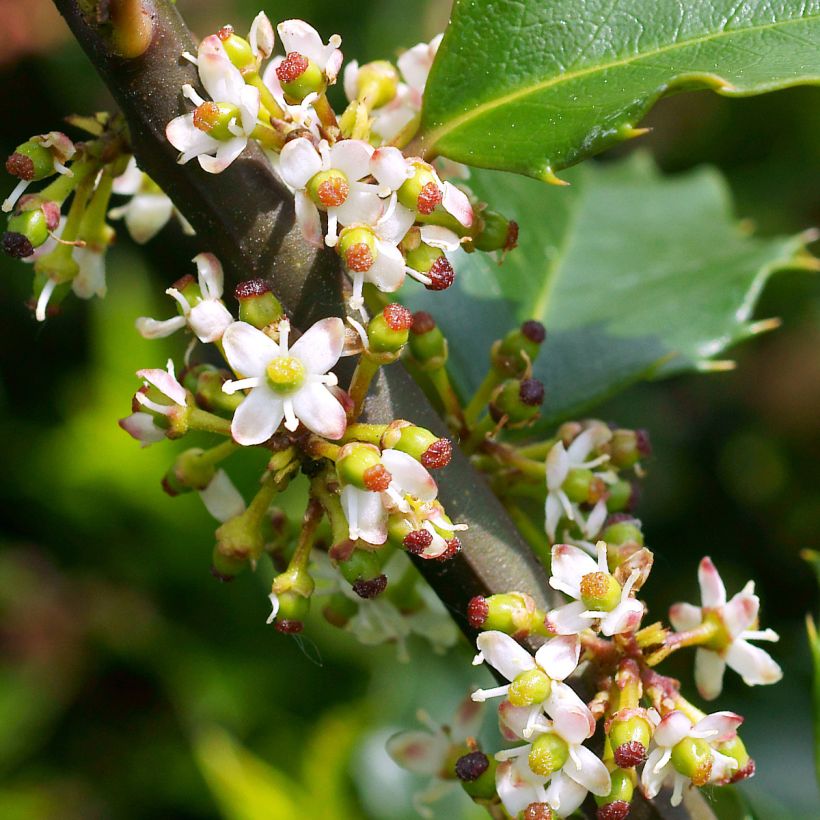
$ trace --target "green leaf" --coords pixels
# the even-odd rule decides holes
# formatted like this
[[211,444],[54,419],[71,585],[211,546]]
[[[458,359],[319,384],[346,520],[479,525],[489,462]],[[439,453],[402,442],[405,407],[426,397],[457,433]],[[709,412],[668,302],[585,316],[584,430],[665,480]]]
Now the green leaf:
[[704,168],[670,178],[662,177],[647,156],[638,155],[624,162],[602,165],[590,163],[570,171],[572,186],[560,190],[526,178],[494,172],[476,172],[469,183],[478,196],[520,222],[520,246],[508,254],[501,267],[491,256],[478,252],[455,256],[456,284],[445,293],[431,293],[420,288],[404,288],[411,307],[431,311],[450,341],[450,370],[462,396],[468,396],[486,375],[490,344],[524,319],[536,318],[546,324],[548,336],[535,367],[535,376],[545,383],[547,393],[542,420],[545,424],[572,416],[642,378],[696,369],[719,369],[722,365],[709,361],[735,343],[771,326],[751,321],[755,303],[769,276],[781,269],[799,266],[804,237],[753,238],[746,227],[733,219],[727,186],[715,170]]
[[815,83],[820,79],[820,0],[751,0],[691,0],[683,4],[654,0],[458,0],[425,89],[420,145],[427,154],[438,154],[479,167],[512,171],[550,180],[553,173],[635,134],[634,128],[659,97],[672,93],[706,87],[730,96],[752,95],[800,84]]

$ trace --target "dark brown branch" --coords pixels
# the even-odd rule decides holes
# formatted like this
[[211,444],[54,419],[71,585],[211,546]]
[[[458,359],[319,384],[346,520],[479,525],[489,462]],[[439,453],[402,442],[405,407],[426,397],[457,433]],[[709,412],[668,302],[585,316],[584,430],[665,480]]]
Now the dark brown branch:
[[[168,193],[205,242],[204,248],[215,253],[223,263],[230,282],[256,277],[265,278],[298,325],[306,326],[316,319],[330,315],[343,315],[341,292],[342,275],[336,253],[316,250],[305,243],[295,223],[291,195],[277,180],[261,150],[251,145],[231,167],[217,176],[204,173],[194,161],[182,167],[176,163],[177,152],[165,139],[165,124],[187,110],[180,89],[185,82],[199,88],[197,69],[180,55],[185,51],[195,52],[197,46],[177,11],[167,0],[118,0],[140,6],[154,29],[148,47],[134,58],[117,57],[110,25],[96,0],[53,0],[110,90],[129,124],[133,148],[141,167]],[[469,524],[462,538],[463,551],[456,559],[445,563],[417,561],[420,570],[470,639],[475,638],[465,619],[466,604],[473,595],[516,590],[529,592],[543,608],[548,592],[545,574],[494,495],[458,450],[440,478],[440,496],[452,519]],[[365,405],[371,421],[387,422],[395,418],[407,418],[443,436],[448,432],[418,387],[401,367],[383,369],[375,393]],[[656,809],[652,804],[636,801],[633,818],[685,817],[690,815]]]

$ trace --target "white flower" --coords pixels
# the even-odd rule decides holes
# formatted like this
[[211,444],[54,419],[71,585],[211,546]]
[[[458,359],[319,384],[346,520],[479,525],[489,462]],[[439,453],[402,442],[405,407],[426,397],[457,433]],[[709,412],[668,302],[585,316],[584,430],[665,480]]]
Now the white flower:
[[287,143],[282,149],[278,169],[280,175],[296,192],[295,206],[297,219],[305,239],[315,245],[321,245],[321,228],[319,208],[327,213],[328,225],[324,243],[332,247],[337,244],[337,225],[371,224],[382,215],[383,207],[374,186],[360,181],[370,175],[370,157],[374,149],[363,141],[350,139],[338,141],[331,148],[324,140],[320,142],[318,151],[308,138],[297,138]]
[[160,321],[147,317],[141,317],[136,320],[136,327],[142,336],[149,339],[166,337],[187,325],[202,343],[210,343],[220,340],[228,326],[235,320],[221,300],[224,286],[224,276],[221,264],[213,254],[203,252],[192,259],[198,270],[198,292],[184,294],[193,281],[183,285],[184,279],[177,283],[180,287],[167,288],[166,293],[174,298],[179,305],[182,314],[169,319]]
[[483,715],[483,706],[468,699],[463,700],[453,718],[447,725],[438,725],[422,710],[417,713],[418,720],[426,726],[428,730],[415,730],[399,732],[388,739],[386,749],[391,758],[401,767],[413,773],[430,777],[432,781],[428,788],[414,796],[414,806],[421,815],[427,817],[433,817],[427,805],[441,798],[459,786],[453,771],[447,769],[454,764],[457,754],[461,753],[467,739],[476,735],[480,731]]
[[143,448],[162,440],[165,438],[165,431],[155,424],[153,414],[142,411],[136,411],[118,421],[119,426],[128,433],[131,437],[140,442]]
[[338,317],[320,320],[309,329],[289,349],[288,340],[290,326],[287,320],[279,321],[279,343],[245,322],[236,322],[228,327],[222,338],[226,359],[240,378],[222,385],[226,394],[250,387],[249,392],[235,412],[231,427],[233,438],[242,445],[260,444],[270,438],[284,420],[286,430],[295,431],[300,423],[316,434],[332,439],[340,439],[346,428],[346,415],[342,406],[327,388],[337,383],[335,375],[325,375],[338,362],[344,343],[344,325]]
[[771,629],[762,630],[756,629],[760,602],[751,581],[727,602],[726,590],[719,573],[710,558],[706,557],[701,562],[698,571],[702,608],[686,603],[675,604],[670,609],[670,621],[677,632],[684,632],[695,629],[708,622],[717,627],[714,648],[699,647],[696,652],[695,667],[695,678],[698,691],[705,700],[712,700],[720,694],[726,665],[739,673],[747,685],[773,684],[782,679],[782,670],[767,652],[750,644],[749,640],[778,641],[780,636]]
[[341,43],[341,37],[335,34],[330,37],[327,45],[324,44],[320,35],[314,28],[302,20],[292,19],[279,23],[277,27],[280,38],[287,53],[298,53],[314,62],[324,73],[329,83],[334,83],[342,64],[343,57],[339,47]]
[[568,604],[551,611],[548,616],[549,628],[560,634],[576,634],[598,622],[603,635],[610,636],[633,630],[637,627],[643,614],[643,604],[631,597],[632,590],[641,573],[640,569],[635,569],[622,587],[608,570],[606,543],[600,540],[597,545],[598,558],[597,562],[582,550],[572,545],[558,544],[553,546],[552,551],[550,586],[577,600],[573,603]]
[[125,172],[113,181],[113,190],[115,194],[130,196],[130,200],[125,204],[109,210],[108,215],[111,219],[123,218],[129,233],[136,243],[143,244],[149,241],[165,226],[172,216],[176,216],[186,234],[193,235],[193,229],[185,218],[174,206],[169,197],[138,168],[135,158],[131,157]]
[[[588,460],[589,453],[611,438],[611,431],[604,424],[594,424],[577,436],[567,449],[560,440],[551,448],[546,459],[546,472],[547,494],[545,509],[545,528],[551,542],[555,542],[557,526],[564,516],[571,521],[581,522],[583,520],[576,505],[571,502],[562,487],[572,469],[590,469],[605,463],[610,459],[607,454]],[[581,525],[586,537],[591,540],[597,533],[590,535],[589,532],[595,524],[602,524],[606,514],[605,501],[601,500],[596,505],[586,522]],[[598,474],[606,481],[612,481],[615,477],[608,473]]]
[[522,755],[502,762],[496,768],[496,787],[499,797],[510,816],[517,817],[530,803],[547,803],[560,817],[568,817],[579,808],[590,790],[562,772],[555,773],[549,780],[534,773],[530,768],[526,756]]
[[217,35],[211,35],[203,40],[198,50],[197,63],[201,82],[213,101],[204,101],[190,85],[183,86],[183,94],[197,106],[194,112],[173,119],[166,127],[166,137],[181,153],[178,161],[183,164],[196,157],[204,171],[211,173],[219,173],[229,166],[244,149],[256,125],[260,106],[259,90],[245,83],[239,70],[233,65]]
[[[423,94],[428,75],[443,35],[439,34],[429,43],[420,43],[404,52],[396,62],[404,82],[398,84],[396,95],[389,103],[376,109],[372,113],[373,120],[372,131],[385,142],[391,142],[399,133],[421,111]],[[354,101],[357,96],[359,64],[352,60],[345,68],[344,77],[344,87],[348,99]]]
[[[472,696],[474,700],[482,702],[488,698],[504,696],[507,700],[500,710],[500,717],[510,715],[512,737],[529,738],[544,722],[543,711],[551,717],[563,735],[574,743],[580,743],[594,732],[595,722],[590,710],[568,685],[563,682],[577,667],[580,654],[580,644],[576,636],[560,636],[552,639],[539,648],[534,657],[509,636],[499,631],[488,631],[480,634],[477,639],[478,653],[473,662],[474,666],[486,661],[512,683],[487,690],[477,689]],[[540,673],[550,680],[546,682],[547,696],[542,700],[524,705],[510,700],[516,696],[510,691],[521,676],[532,677],[533,672]]]
[[[135,410],[127,417],[119,420],[119,426],[145,447],[165,438],[165,430],[155,423],[155,414],[172,416],[178,408],[187,406],[187,392],[176,378],[173,361],[169,359],[165,370],[156,368],[139,370],[136,375],[144,380],[144,385],[134,396],[135,404],[141,405],[145,410]],[[170,404],[156,401],[147,395],[152,387],[171,402]]]
[[[711,745],[733,739],[742,717],[730,712],[719,712],[708,715],[693,725],[690,719],[681,711],[675,710],[668,713],[656,726],[653,735],[653,749],[647,758],[642,774],[642,785],[647,798],[654,798],[668,778],[673,780],[673,794],[670,802],[675,807],[681,802],[683,790],[691,781],[700,786],[708,782],[722,782],[738,764],[736,760],[716,751]],[[707,757],[698,764],[698,758],[689,754],[695,767],[684,774],[673,765],[673,749],[688,738],[704,741],[709,745]]]
[[[273,58],[267,65],[262,78],[264,84],[271,92],[274,98],[284,113],[286,119],[301,127],[306,128],[318,139],[320,135],[318,120],[312,105],[319,95],[314,92],[307,94],[299,104],[291,104],[286,101],[277,70],[285,58],[280,55]],[[267,153],[278,172],[279,154],[274,152]]]

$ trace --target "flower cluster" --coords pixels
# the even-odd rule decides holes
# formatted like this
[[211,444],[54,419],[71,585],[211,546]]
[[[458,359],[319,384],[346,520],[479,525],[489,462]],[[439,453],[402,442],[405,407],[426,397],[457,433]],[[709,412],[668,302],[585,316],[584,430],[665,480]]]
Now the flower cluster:
[[[134,395],[131,414],[119,424],[144,446],[197,431],[223,438],[209,449],[189,448],[178,457],[163,479],[163,488],[172,495],[195,490],[218,522],[212,573],[226,581],[267,553],[280,571],[273,583],[271,620],[281,632],[300,632],[313,594],[327,598],[323,611],[329,621],[354,632],[366,643],[393,640],[406,657],[405,640],[414,631],[425,635],[440,648],[453,644],[455,629],[440,604],[419,589],[420,577],[407,555],[423,560],[449,560],[461,550],[457,532],[465,528],[451,521],[437,497],[437,484],[430,472],[446,467],[452,455],[452,442],[402,419],[379,425],[356,422],[370,384],[378,369],[397,360],[409,339],[414,316],[400,305],[389,305],[364,327],[354,320],[348,329],[339,317],[321,320],[300,334],[292,327],[277,299],[260,279],[240,283],[234,291],[240,310],[237,318],[224,301],[224,272],[217,258],[207,252],[194,257],[198,276],[185,275],[166,290],[178,310],[171,319],[138,318],[137,329],[146,338],[160,338],[184,330],[191,340],[179,376],[171,360],[164,369],[145,368],[137,373],[144,383]],[[247,505],[221,464],[243,447],[262,447],[269,459],[257,494]],[[302,527],[295,540],[281,521],[272,503],[301,472],[310,481],[309,501]],[[358,355],[358,364],[345,391],[333,371],[342,356]],[[197,343],[213,345],[224,360],[224,367],[194,363]]]
[[[754,774],[754,765],[737,733],[743,718],[727,710],[706,715],[681,694],[679,682],[655,672],[656,663],[683,646],[697,646],[696,676],[701,693],[710,699],[718,695],[724,664],[737,669],[748,684],[777,682],[781,670],[767,654],[749,644],[748,639],[777,640],[774,631],[755,631],[759,603],[750,585],[727,602],[724,586],[711,561],[705,557],[699,571],[704,608],[676,603],[669,614],[679,633],[656,624],[640,629],[645,606],[634,597],[651,572],[652,555],[645,549],[626,558],[599,541],[596,561],[575,545],[559,544],[552,547],[550,586],[574,600],[549,610],[540,610],[531,596],[519,592],[472,599],[467,613],[471,625],[478,630],[476,664],[488,663],[505,684],[472,692],[475,703],[499,697],[498,718],[502,737],[515,745],[488,757],[475,743],[440,778],[459,778],[470,797],[489,808],[499,807],[515,818],[558,818],[572,816],[591,792],[597,803],[599,820],[625,819],[637,788],[650,799],[668,787],[672,805],[680,804],[685,788],[735,783]],[[586,703],[567,682],[572,677],[581,687],[593,685],[594,696]],[[587,745],[599,724],[603,727],[603,752]],[[419,761],[393,755],[401,765],[420,772]],[[533,654],[518,642],[525,639],[540,645]],[[704,669],[710,673],[704,693]],[[704,662],[703,652],[714,657]]]

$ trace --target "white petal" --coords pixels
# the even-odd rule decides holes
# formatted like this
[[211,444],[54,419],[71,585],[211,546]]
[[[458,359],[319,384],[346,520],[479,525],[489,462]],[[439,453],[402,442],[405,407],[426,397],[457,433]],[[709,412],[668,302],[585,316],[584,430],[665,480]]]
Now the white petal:
[[218,36],[210,35],[201,42],[197,55],[197,62],[200,79],[207,92],[215,102],[229,102],[235,104],[239,104],[241,92],[245,85],[244,81],[240,72],[231,62]]
[[721,693],[726,662],[718,653],[702,648],[697,648],[695,655],[695,681],[699,694],[706,700],[713,700]]
[[536,663],[545,671],[550,678],[562,681],[570,675],[577,667],[580,655],[580,639],[575,635],[552,638],[537,650],[535,657]]
[[420,231],[422,241],[431,246],[447,251],[454,251],[460,247],[460,240],[458,235],[449,229],[441,226],[431,225],[422,225]]
[[580,584],[583,577],[588,574],[598,572],[598,565],[594,559],[578,547],[565,544],[555,544],[552,549],[550,586],[577,599],[581,597]]
[[442,206],[449,213],[460,223],[467,228],[471,227],[473,222],[474,217],[473,210],[468,197],[464,192],[451,183],[445,182],[443,185],[443,195]]
[[433,776],[439,774],[445,763],[449,745],[445,737],[441,734],[434,734],[424,731],[405,731],[397,734],[388,739],[386,746],[387,752],[394,761],[404,768],[417,774]]
[[218,147],[219,142],[198,128],[193,123],[193,114],[186,114],[171,120],[166,127],[166,137],[171,144],[185,156],[184,162],[202,153],[213,151]]
[[708,608],[713,608],[723,606],[726,602],[726,593],[724,585],[720,576],[714,564],[709,557],[704,557],[700,563],[698,571],[698,576],[701,593],[701,602],[703,607]]
[[303,237],[306,241],[315,247],[322,247],[324,243],[319,210],[310,198],[302,191],[296,191],[295,198],[295,216]]
[[142,184],[143,176],[143,172],[138,168],[135,157],[131,156],[124,172],[113,180],[112,187],[112,193],[120,195],[134,195],[139,191]]
[[611,789],[611,781],[609,772],[603,762],[589,749],[583,746],[578,746],[573,750],[580,766],[570,757],[563,768],[564,772],[576,782],[580,784],[587,790],[598,796],[607,796]]
[[468,697],[463,700],[459,706],[450,724],[452,737],[457,741],[462,741],[469,737],[476,736],[481,730],[485,710],[483,704],[474,702]]
[[671,765],[667,760],[665,765],[659,766],[659,763],[666,754],[664,748],[656,748],[650,753],[644,766],[641,778],[642,784],[647,797],[651,799],[659,793],[665,780],[672,770]]
[[507,761],[499,764],[496,771],[496,787],[498,795],[510,816],[515,817],[531,803],[539,800],[540,790],[536,784],[534,775],[530,777],[524,776],[520,766],[516,765],[517,761]]
[[142,447],[146,447],[165,438],[165,431],[158,427],[154,422],[154,417],[149,413],[139,411],[133,413],[127,417],[119,420],[119,426],[135,439],[142,443]]
[[88,299],[94,296],[104,297],[107,291],[105,276],[105,258],[104,251],[98,251],[87,247],[85,248],[74,248],[73,257],[78,264],[79,270],[72,282],[72,290],[79,298]]
[[340,499],[343,510],[349,526],[349,537],[353,540],[361,538],[369,543],[378,545],[384,543],[387,537],[387,514],[382,504],[380,494],[361,490],[355,487],[348,485],[341,490]]
[[351,60],[346,64],[343,79],[343,86],[347,99],[352,102],[357,99],[358,93],[358,79],[359,65],[357,60]]
[[347,424],[347,418],[344,408],[324,384],[309,382],[302,387],[292,398],[294,411],[298,419],[310,430],[316,434],[332,440],[340,439],[344,434]]
[[566,479],[570,468],[570,460],[562,441],[560,441],[551,447],[546,459],[546,476],[547,486],[549,490],[556,490],[560,488]]
[[670,748],[674,746],[684,738],[690,734],[692,728],[692,724],[688,717],[681,711],[676,710],[669,713],[663,718],[655,729],[654,736],[654,741],[660,746]]
[[590,626],[590,619],[581,617],[582,613],[586,611],[586,605],[580,601],[576,601],[550,611],[548,615],[548,629],[558,635],[576,635],[582,632]]
[[309,180],[317,173],[322,170],[322,159],[312,144],[306,137],[300,137],[285,144],[280,154],[279,172],[286,183],[297,189],[303,189]]
[[384,292],[393,292],[399,289],[405,280],[405,261],[401,253],[395,246],[376,239],[377,252],[375,261],[365,274],[365,279],[376,286],[380,290]]
[[271,56],[275,43],[275,34],[271,23],[265,12],[259,12],[253,21],[249,35],[249,40],[252,50],[256,56],[266,59]]
[[743,722],[743,718],[738,714],[727,711],[711,713],[696,723],[691,732],[692,736],[707,739],[710,743],[722,743],[735,737],[737,730]]
[[435,54],[427,43],[419,43],[398,56],[397,64],[406,83],[418,91],[423,91]]
[[782,678],[782,670],[766,651],[749,643],[742,639],[738,639],[733,642],[726,655],[726,662],[732,669],[739,673],[747,685],[758,685],[775,683]]
[[181,405],[185,405],[187,400],[187,395],[185,389],[178,382],[173,374],[171,362],[169,366],[170,371],[156,368],[144,369],[139,370],[136,375],[155,387],[165,396],[170,399],[176,404]]
[[344,203],[334,209],[336,215],[340,224],[344,226],[358,225],[367,225],[374,226],[382,214],[385,205],[375,192],[363,188],[352,187]]
[[226,357],[231,367],[242,377],[264,377],[269,363],[275,358],[281,355],[280,348],[273,340],[256,328],[244,322],[235,322],[225,330],[222,340]]
[[231,426],[232,436],[237,443],[246,446],[258,444],[268,440],[278,428],[284,416],[283,401],[271,390],[263,384],[251,390],[235,411]]
[[551,543],[555,541],[557,528],[560,521],[564,514],[563,506],[558,496],[554,492],[549,492],[546,499],[545,508],[545,530]]
[[370,160],[374,150],[369,144],[361,140],[351,139],[346,139],[336,142],[331,148],[329,154],[330,167],[341,170],[347,177],[350,182],[359,180],[369,175],[370,171]]
[[245,84],[240,93],[240,99],[239,103],[241,123],[241,128],[245,135],[250,136],[256,125],[260,107],[260,92],[256,87]]
[[721,615],[722,620],[733,639],[751,627],[757,620],[760,602],[757,595],[741,592],[733,596],[723,608]]
[[544,705],[545,710],[553,721],[555,731],[563,737],[569,744],[578,744],[592,735],[595,729],[595,721],[590,710],[569,685],[558,681],[553,681],[550,695]]
[[318,321],[302,335],[290,348],[290,354],[300,360],[305,366],[308,372],[314,374],[325,374],[336,364],[341,355],[344,344],[345,334],[343,321],[336,316]]
[[589,454],[600,441],[600,434],[597,426],[591,426],[578,435],[571,443],[567,451],[571,465],[579,465],[583,463]]
[[205,299],[216,299],[221,298],[224,288],[224,275],[222,266],[217,257],[210,253],[200,253],[191,260],[196,264],[198,272],[198,284]]
[[479,634],[476,643],[478,648],[484,659],[508,680],[512,681],[520,673],[534,669],[536,665],[532,656],[511,637],[499,631],[490,631]]
[[136,194],[127,207],[124,214],[126,226],[132,238],[139,244],[144,244],[156,235],[169,221],[173,212],[173,202],[163,194]]
[[398,450],[389,449],[382,452],[382,462],[392,476],[392,483],[401,493],[411,495],[422,501],[432,501],[437,496],[437,486],[429,471],[411,456]]
[[556,813],[562,817],[569,817],[581,806],[588,793],[587,789],[562,772],[557,772],[551,779],[546,791],[546,801]]
[[135,323],[138,331],[145,339],[165,338],[180,329],[186,326],[186,318],[183,316],[176,316],[167,320],[159,321],[149,317],[139,317]]
[[417,94],[404,84],[400,82],[396,98],[389,103],[373,112],[373,120],[372,133],[380,137],[383,142],[390,142],[410,122],[420,109],[421,101]]
[[226,141],[219,142],[215,157],[208,156],[207,154],[200,154],[198,160],[202,169],[209,173],[220,173],[226,169],[242,152],[247,144],[247,137],[243,136],[238,136]]
[[408,177],[409,166],[401,150],[391,146],[384,146],[374,151],[370,160],[370,171],[379,184],[393,191],[397,190]]
[[391,214],[385,218],[380,219],[376,227],[376,234],[383,241],[392,245],[397,245],[404,237],[415,222],[415,216],[414,212],[397,203],[393,209]]
[[225,306],[219,301],[211,299],[206,299],[191,309],[188,318],[189,325],[196,336],[204,343],[211,343],[221,339],[226,329],[234,322],[234,318]]
[[201,490],[199,494],[208,512],[217,520],[223,522],[239,515],[245,510],[245,501],[225,471],[219,468],[205,489]]
[[636,629],[639,624],[644,612],[643,605],[635,599],[627,599],[618,604],[615,609],[610,612],[601,620],[601,632],[608,637]]
[[669,608],[669,619],[674,629],[679,632],[687,631],[695,628],[702,623],[702,612],[700,608],[688,603],[678,603]]
[[291,19],[279,23],[277,27],[280,38],[287,53],[297,52],[307,57],[317,64],[320,68],[324,69],[326,59],[325,46],[318,32],[306,22],[298,19]]

